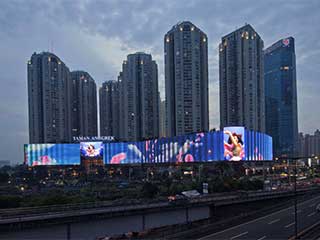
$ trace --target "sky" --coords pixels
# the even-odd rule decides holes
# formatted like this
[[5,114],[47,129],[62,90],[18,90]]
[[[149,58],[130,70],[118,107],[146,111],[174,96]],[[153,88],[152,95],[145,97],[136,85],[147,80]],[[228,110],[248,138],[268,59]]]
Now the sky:
[[89,72],[99,87],[103,81],[115,79],[121,69],[121,64],[128,54],[140,51],[152,54],[158,65],[160,94],[164,100],[164,65],[163,42],[164,34],[180,21],[190,21],[207,34],[208,38],[209,72],[209,104],[210,128],[219,127],[218,48],[221,37],[248,23],[252,25],[262,38],[266,48],[283,37],[294,36],[296,47],[297,75],[299,131],[312,134],[320,125],[320,113],[317,108],[320,98],[320,24],[320,0],[270,0],[266,1],[246,0],[156,0],[104,0],[100,1],[78,0],[0,0],[0,7],[0,122],[0,160],[10,160],[12,164],[23,163],[23,144],[28,142],[27,62],[34,52],[50,51],[54,53],[72,70],[83,70]]

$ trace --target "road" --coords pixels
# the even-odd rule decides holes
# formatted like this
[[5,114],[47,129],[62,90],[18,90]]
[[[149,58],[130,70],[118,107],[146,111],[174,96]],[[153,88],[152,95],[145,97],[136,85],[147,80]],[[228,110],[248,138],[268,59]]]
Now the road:
[[[100,214],[123,215],[123,213],[134,212],[140,211],[142,213],[148,210],[155,211],[155,210],[160,212],[168,208],[177,209],[178,207],[185,208],[187,205],[180,203],[172,204],[166,200],[161,202],[144,203],[114,206],[108,202],[95,203],[58,205],[26,208],[6,209],[0,211],[0,225],[34,221],[43,221],[51,219],[59,219],[71,217],[75,217]],[[207,206],[214,202],[215,206],[219,207],[219,206],[245,202],[250,201],[254,201],[266,199],[271,199],[279,197],[285,197],[292,196],[292,191],[287,191],[263,192],[257,191],[259,192],[250,192],[243,196],[243,194],[236,193],[224,195],[211,195],[203,196],[189,200],[188,201],[188,205],[193,206]],[[298,191],[299,196],[311,189],[302,189]]]
[[[294,207],[289,207],[265,216],[253,220],[230,228],[226,229],[222,231],[205,236],[198,240],[215,239],[228,239],[232,240],[237,239],[253,239],[257,240],[274,239],[288,239],[289,237],[294,235]],[[298,232],[320,220],[320,213],[316,211],[316,205],[320,203],[320,195],[318,195],[313,198],[306,201],[298,204]]]

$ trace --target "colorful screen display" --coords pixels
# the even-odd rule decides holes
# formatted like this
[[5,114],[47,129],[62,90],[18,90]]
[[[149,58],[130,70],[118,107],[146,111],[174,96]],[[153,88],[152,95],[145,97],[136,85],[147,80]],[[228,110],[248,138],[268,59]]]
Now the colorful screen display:
[[25,163],[30,166],[51,165],[73,165],[80,164],[79,144],[29,144],[25,146]]
[[220,152],[220,132],[212,132],[208,133],[199,133],[169,138],[163,138],[138,142],[105,143],[105,153],[104,158],[105,164],[120,164],[155,163],[173,163],[214,161],[219,160]]
[[246,147],[245,140],[245,131],[244,127],[225,127],[223,132],[224,132],[223,138],[224,144],[224,159],[230,161],[235,161],[246,160],[246,156],[245,145]]
[[80,152],[81,160],[103,160],[103,142],[81,142],[80,145]]
[[103,152],[104,146],[103,142],[81,142],[80,145],[80,151],[81,165],[87,170],[89,170],[93,167],[98,166],[102,166],[104,165],[103,156]]
[[251,131],[246,131],[246,137],[247,141],[246,152],[247,153],[246,160],[252,161],[267,160],[272,160],[273,156],[272,151],[272,137],[262,133]]
[[272,160],[272,138],[265,134],[247,130],[242,127],[227,127],[222,131],[216,131],[204,133],[198,133],[168,138],[162,138],[144,141],[134,142],[113,142],[109,143],[97,142],[82,142],[79,144],[31,144],[25,145],[25,163],[30,166],[45,165],[58,165],[81,164],[88,168],[93,165],[114,164],[132,164],[155,163],[177,163],[206,162],[223,160],[232,161],[239,161],[246,160],[250,161],[265,160]]

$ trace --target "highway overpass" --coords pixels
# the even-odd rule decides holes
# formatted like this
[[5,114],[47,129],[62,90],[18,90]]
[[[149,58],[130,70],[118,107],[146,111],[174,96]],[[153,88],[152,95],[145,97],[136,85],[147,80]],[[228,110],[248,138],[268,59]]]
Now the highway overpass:
[[[215,209],[224,206],[235,204],[260,201],[269,199],[286,198],[291,197],[295,194],[291,191],[280,191],[276,192],[265,192],[233,193],[226,195],[210,195],[192,199],[188,203],[174,204],[167,202],[157,202],[146,204],[136,204],[124,206],[113,206],[108,203],[97,203],[31,208],[3,210],[0,214],[0,235],[8,239],[12,239],[22,237],[27,235],[35,238],[40,231],[50,232],[54,229],[58,236],[65,236],[67,227],[71,226],[74,233],[81,232],[87,225],[86,232],[88,238],[94,236],[102,235],[103,233],[116,234],[131,231],[143,231],[147,229],[173,224],[185,223],[213,217]],[[318,189],[307,189],[297,191],[298,195],[318,191]],[[39,235],[43,237],[47,235]]]
[[[258,240],[277,239],[287,239],[295,235],[294,230],[295,225],[294,216],[294,207],[289,207],[265,216],[237,225],[215,233],[206,235],[198,238],[198,240],[221,239],[228,239],[232,240],[241,239],[254,239]],[[320,194],[319,194],[313,198],[298,204],[298,232],[301,232],[305,229],[319,222],[320,220],[320,212],[316,212],[316,205],[320,203]]]

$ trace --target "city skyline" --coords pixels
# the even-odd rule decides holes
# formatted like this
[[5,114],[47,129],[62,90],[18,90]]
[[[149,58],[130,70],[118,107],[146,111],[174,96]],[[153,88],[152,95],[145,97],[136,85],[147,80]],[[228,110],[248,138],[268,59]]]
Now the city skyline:
[[[44,1],[39,3],[19,4],[13,1],[3,1],[0,12],[2,16],[8,15],[8,20],[2,17],[0,35],[3,40],[1,49],[5,53],[1,57],[1,72],[4,85],[1,95],[2,100],[1,111],[7,113],[1,117],[1,122],[4,126],[1,137],[6,140],[1,149],[8,153],[3,156],[4,160],[8,159],[15,163],[20,162],[23,156],[19,150],[28,139],[27,114],[27,98],[25,65],[32,52],[54,48],[53,52],[67,63],[71,69],[84,69],[90,73],[100,86],[102,82],[108,79],[116,79],[117,73],[120,69],[122,59],[129,53],[140,51],[151,53],[158,64],[160,89],[162,100],[164,87],[163,60],[163,36],[169,27],[184,19],[188,19],[208,34],[209,76],[209,97],[210,128],[219,126],[218,73],[218,42],[222,36],[247,22],[253,25],[265,41],[265,46],[269,46],[277,40],[291,35],[296,38],[298,97],[299,125],[299,131],[306,132],[312,132],[317,128],[320,117],[317,113],[307,108],[317,99],[316,95],[320,87],[316,83],[318,72],[317,66],[319,57],[317,37],[312,24],[319,19],[315,9],[320,4],[316,1],[310,1],[304,4],[298,1],[287,3],[282,2],[283,8],[273,9],[273,13],[263,18],[255,12],[271,8],[268,4],[252,5],[248,8],[242,10],[237,4],[227,4],[229,9],[221,2],[210,4],[202,2],[201,6],[192,2],[188,4],[166,3],[157,11],[157,4],[151,5],[140,2],[119,8],[115,4],[111,9],[114,22],[108,23],[109,19],[101,13],[102,7],[94,3],[62,4],[62,10],[54,21],[43,16],[58,14],[59,4],[52,4]],[[123,22],[120,26],[116,22],[132,8],[136,10],[146,7],[150,10],[147,15],[138,16],[129,15],[132,21]],[[82,9],[86,8],[99,13],[90,20],[90,16],[85,15]],[[182,9],[183,4],[184,13],[170,16],[170,11],[176,12]],[[28,14],[33,9],[41,9],[33,15]],[[103,31],[104,24],[95,24],[100,21],[105,24],[108,32]],[[235,9],[239,9],[239,14],[231,14]],[[50,41],[57,33],[60,37]],[[241,3],[249,6],[250,0]],[[287,19],[282,17],[281,13],[286,13]],[[301,115],[310,116],[302,119]],[[61,20],[64,24],[61,28]],[[197,7],[198,11],[193,8]]]
[[97,105],[97,92],[96,83],[89,73],[77,70],[72,72],[68,67],[59,57],[52,53],[48,52],[36,53],[35,51],[27,63],[28,79],[28,111],[29,133],[29,143],[51,143],[72,142],[73,137],[84,136],[98,136]]

